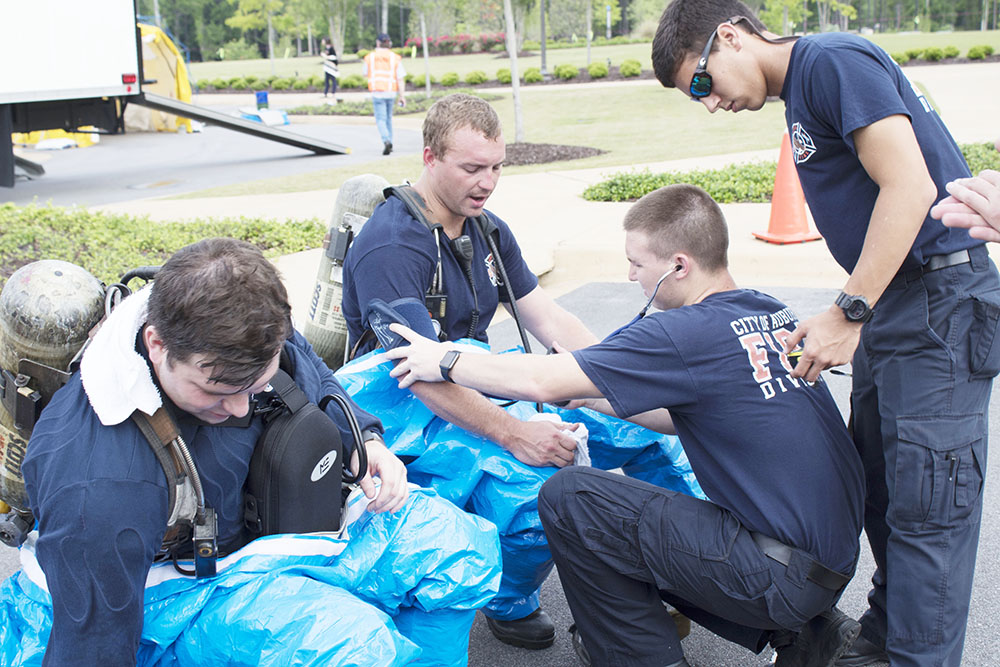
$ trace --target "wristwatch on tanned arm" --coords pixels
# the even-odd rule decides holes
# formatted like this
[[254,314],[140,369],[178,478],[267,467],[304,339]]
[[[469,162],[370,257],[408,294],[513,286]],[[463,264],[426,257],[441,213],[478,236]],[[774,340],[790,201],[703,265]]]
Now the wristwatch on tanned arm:
[[450,373],[461,353],[457,350],[448,350],[439,363],[440,372],[443,379],[448,382],[455,382],[450,378]]
[[834,304],[842,309],[845,317],[848,321],[853,322],[867,323],[873,317],[873,310],[868,303],[864,296],[858,295],[850,295],[841,291]]

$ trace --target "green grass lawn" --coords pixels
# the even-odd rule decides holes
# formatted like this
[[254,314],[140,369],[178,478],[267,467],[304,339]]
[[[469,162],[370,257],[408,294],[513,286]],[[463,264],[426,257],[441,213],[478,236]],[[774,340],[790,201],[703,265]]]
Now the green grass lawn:
[[[633,165],[695,156],[738,152],[777,147],[784,131],[783,104],[770,102],[760,112],[744,112],[738,115],[719,113],[710,116],[701,104],[695,104],[675,91],[668,91],[653,83],[623,86],[618,91],[608,86],[587,86],[570,89],[521,89],[526,142],[593,146],[605,150],[605,154],[574,161],[505,168],[505,174],[528,173],[539,171]],[[377,172],[393,182],[417,178],[421,168],[420,156],[400,156],[363,164],[204,190],[181,197],[234,196],[265,192],[294,192],[338,187],[345,180],[360,173]],[[502,121],[507,141],[513,141],[514,129],[513,102],[510,94],[492,102]]]
[[[956,46],[964,57],[969,47],[982,44],[991,45],[1000,53],[1000,30],[981,32],[977,31],[955,32],[876,34],[868,37],[891,54],[917,48]],[[473,70],[483,71],[492,79],[498,69],[509,68],[509,59],[493,54],[472,54],[433,57],[428,60],[431,75],[438,78],[446,72],[455,72],[462,76]],[[262,77],[272,74],[271,65],[268,59],[190,63],[191,78],[197,81],[251,75]],[[651,68],[650,43],[591,47],[591,61],[611,62],[615,67],[628,58],[639,60],[645,70]],[[316,56],[274,60],[275,75],[285,77],[304,77],[322,73],[320,58]],[[586,47],[547,50],[547,65],[550,72],[556,65],[565,63],[581,67],[587,64]],[[360,74],[362,70],[361,62],[348,55],[340,68],[343,75]],[[417,59],[404,58],[404,66],[411,74],[422,74],[426,70],[419,50]],[[540,54],[518,58],[519,70],[542,65]]]

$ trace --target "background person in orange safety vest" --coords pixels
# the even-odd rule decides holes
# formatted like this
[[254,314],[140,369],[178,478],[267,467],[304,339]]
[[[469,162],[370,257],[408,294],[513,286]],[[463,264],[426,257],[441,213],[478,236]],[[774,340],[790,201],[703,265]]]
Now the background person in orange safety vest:
[[376,49],[365,56],[363,74],[367,78],[369,91],[371,90],[375,121],[384,145],[383,155],[388,155],[392,149],[392,121],[393,107],[398,96],[400,106],[405,106],[405,71],[402,65],[402,57],[390,50],[391,40],[388,34],[380,33],[376,40]]

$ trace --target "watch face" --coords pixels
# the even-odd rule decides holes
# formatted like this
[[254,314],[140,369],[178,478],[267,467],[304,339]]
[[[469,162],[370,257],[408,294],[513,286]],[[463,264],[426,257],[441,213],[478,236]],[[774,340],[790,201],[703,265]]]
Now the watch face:
[[848,309],[848,313],[851,319],[860,319],[864,317],[867,309],[865,304],[861,301],[855,299],[850,305]]

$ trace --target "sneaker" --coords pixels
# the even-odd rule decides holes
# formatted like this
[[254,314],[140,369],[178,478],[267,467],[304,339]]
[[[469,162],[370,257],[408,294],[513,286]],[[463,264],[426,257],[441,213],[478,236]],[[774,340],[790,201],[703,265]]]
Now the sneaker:
[[842,654],[835,664],[835,667],[863,667],[874,664],[878,662],[889,662],[889,658],[886,651],[863,637],[859,635],[850,648]]
[[384,146],[382,154],[387,155],[391,153],[392,149],[392,143],[390,142],[384,142]]
[[839,658],[850,649],[860,632],[861,627],[858,622],[844,614],[836,607],[813,618],[804,625],[793,642],[776,648],[775,667],[835,667]]
[[510,645],[533,650],[548,648],[554,643],[555,635],[555,628],[548,614],[543,609],[538,609],[526,617],[510,621],[502,621],[486,617],[487,624],[494,636],[500,641]]

